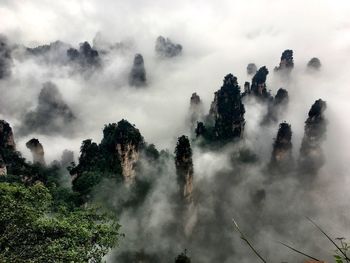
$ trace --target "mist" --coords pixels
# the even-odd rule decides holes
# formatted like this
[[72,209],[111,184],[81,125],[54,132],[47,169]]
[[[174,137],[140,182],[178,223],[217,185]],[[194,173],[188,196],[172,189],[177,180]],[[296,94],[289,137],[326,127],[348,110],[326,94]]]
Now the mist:
[[[248,63],[255,63],[258,68],[265,66],[269,69],[266,84],[273,97],[281,86],[289,92],[289,103],[277,122],[267,126],[259,125],[267,111],[266,105],[249,99],[243,101],[246,110],[244,137],[240,142],[229,144],[219,150],[203,149],[192,142],[194,173],[194,207],[185,219],[190,234],[184,238],[168,229],[178,219],[173,198],[177,191],[175,166],[172,158],[166,159],[161,169],[143,160],[141,175],[149,178],[154,184],[142,205],[136,209],[125,209],[119,216],[122,231],[126,236],[108,258],[108,262],[122,262],[118,256],[127,251],[143,251],[147,254],[156,255],[163,262],[172,262],[172,258],[186,249],[194,262],[251,262],[255,260],[254,255],[234,231],[231,221],[233,217],[263,255],[273,262],[302,262],[302,258],[277,243],[282,241],[315,254],[322,259],[329,260],[333,249],[322,236],[304,217],[309,215],[335,237],[350,237],[350,211],[348,207],[350,180],[348,174],[350,124],[346,117],[350,115],[348,79],[350,47],[350,2],[342,0],[279,1],[275,0],[203,1],[108,1],[60,1],[56,3],[47,0],[25,1],[0,0],[0,33],[4,36],[11,50],[10,75],[0,79],[0,118],[8,121],[13,126],[17,149],[30,161],[32,157],[25,143],[32,138],[38,138],[43,146],[47,163],[59,159],[65,149],[72,150],[77,161],[82,141],[89,138],[100,143],[104,125],[126,119],[139,129],[146,142],[173,153],[178,137],[184,134],[190,136],[193,132],[188,121],[191,94],[195,92],[201,97],[205,114],[209,112],[210,105],[225,76],[230,73],[236,76],[243,92],[244,82],[253,80],[246,72]],[[287,121],[292,127],[292,151],[294,159],[298,160],[305,124],[311,106],[319,97],[326,101],[327,136],[322,145],[325,161],[311,187],[300,187],[295,170],[288,175],[278,174],[276,180],[269,180],[266,166],[271,157],[272,147],[280,122]],[[41,92],[47,83],[54,85],[60,94],[60,103],[69,109],[75,120],[67,122],[62,115],[53,125],[42,124],[45,129],[28,128],[26,119],[31,112],[39,113]],[[88,41],[94,49],[99,50],[100,65],[92,67],[72,62],[61,55],[62,50],[54,48],[42,55],[30,55],[25,49],[49,44],[58,40],[79,51],[79,44]],[[146,85],[142,87],[131,87],[128,82],[135,55],[142,53],[146,75]],[[160,35],[182,46],[181,54],[169,57],[156,55],[155,42]],[[294,67],[288,78],[282,78],[273,70],[279,63],[282,52],[287,49],[294,50]],[[119,209],[118,200],[130,194],[127,187],[107,190],[112,209]],[[241,149],[249,149],[259,160],[253,164],[234,161]],[[320,58],[322,66],[319,71],[311,72],[307,70],[307,62],[314,57]],[[94,191],[96,200],[104,200],[107,181]],[[262,203],[254,202],[254,195],[263,188],[266,194]]]

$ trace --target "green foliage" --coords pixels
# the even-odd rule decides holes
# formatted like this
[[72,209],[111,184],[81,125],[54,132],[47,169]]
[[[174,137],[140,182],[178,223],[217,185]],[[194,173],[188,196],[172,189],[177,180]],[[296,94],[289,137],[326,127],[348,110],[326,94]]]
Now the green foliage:
[[99,213],[93,209],[77,209],[70,211],[64,207],[52,209],[52,197],[48,189],[41,183],[28,187],[22,185],[5,183],[0,183],[0,262],[102,262],[102,257],[108,253],[110,249],[116,245],[119,237],[118,231],[120,227],[117,222],[107,215]]
[[188,159],[192,157],[192,152],[189,140],[187,136],[183,135],[182,136],[178,138],[177,144],[175,150],[175,160],[180,163],[184,161],[182,160]]
[[142,143],[143,143],[143,138],[137,128],[126,120],[123,119],[117,123],[118,124],[114,123],[106,125],[103,131],[104,136],[101,142],[101,146],[105,146],[105,145],[109,146],[113,146],[117,143],[125,144],[128,143],[138,146]]
[[160,154],[158,150],[156,148],[154,144],[149,144],[151,145],[146,145],[144,149],[144,153],[147,159],[153,161],[158,160],[160,156]]
[[195,131],[197,138],[203,139],[198,146],[207,146],[211,148],[213,146],[221,146],[225,144],[241,138],[243,133],[245,122],[244,116],[245,110],[242,100],[241,92],[236,77],[231,74],[227,74],[224,79],[223,84],[219,90],[215,94],[215,98],[211,107],[210,113],[204,121],[198,123]]
[[[340,244],[339,249],[340,247],[340,251],[338,248],[335,252],[337,254],[333,255],[336,263],[344,263],[349,262],[347,258],[346,257],[349,257],[348,254],[350,250],[350,245],[345,241],[345,238],[337,238]],[[344,255],[345,253],[345,256]]]
[[84,172],[74,181],[73,190],[78,192],[82,194],[83,195],[90,193],[90,192],[94,186],[98,184],[101,180],[101,174],[94,172]]
[[241,101],[240,88],[237,83],[237,78],[231,74],[227,74],[229,75],[225,76],[224,83],[220,90],[217,93],[217,106],[218,116],[215,121],[215,133],[219,140],[227,140],[241,137],[242,132],[243,132],[245,108]]
[[[89,195],[94,187],[101,182],[101,178],[114,178],[116,183],[122,181],[122,170],[119,153],[117,147],[118,144],[122,151],[127,144],[133,145],[137,150],[144,145],[143,137],[141,135],[138,129],[127,121],[123,119],[116,124],[116,123],[105,125],[103,132],[103,138],[100,144],[98,145],[89,139],[83,141],[81,148],[81,154],[79,158],[79,164],[70,170],[70,174],[77,176],[77,179],[73,181],[73,190],[79,192],[83,198],[87,200]],[[157,155],[156,149],[148,146],[150,154]]]

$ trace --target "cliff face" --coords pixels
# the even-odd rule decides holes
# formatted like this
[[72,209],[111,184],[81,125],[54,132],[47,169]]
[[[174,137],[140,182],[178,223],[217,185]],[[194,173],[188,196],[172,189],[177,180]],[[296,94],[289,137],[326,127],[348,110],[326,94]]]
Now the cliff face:
[[158,55],[162,57],[174,57],[180,55],[182,51],[182,47],[180,44],[176,44],[174,43],[168,38],[165,39],[163,36],[159,36],[156,41],[155,50],[157,54]]
[[138,146],[133,144],[130,142],[125,144],[121,143],[117,143],[116,147],[121,165],[122,169],[123,176],[126,183],[132,183],[135,179],[135,166],[137,162],[139,159],[139,155]]
[[324,112],[326,109],[326,102],[320,99],[315,101],[310,110],[308,114],[308,117],[305,123],[304,135],[301,146],[300,150],[300,154],[299,165],[302,172],[308,174],[317,174],[318,170],[321,168],[324,163],[324,158],[322,148],[322,143],[325,138],[327,122],[324,116]]
[[288,123],[284,122],[279,125],[279,129],[277,135],[277,136],[273,145],[273,149],[271,157],[270,168],[279,170],[280,171],[286,171],[293,161],[292,154],[292,145],[291,141],[292,135],[291,127]]
[[9,124],[5,121],[4,120],[0,120],[0,149],[7,149],[15,151],[16,149],[16,147],[13,134],[12,129]]
[[129,84],[136,87],[145,86],[146,84],[146,73],[145,69],[143,56],[140,54],[136,54],[134,58],[133,64],[129,77]]
[[294,68],[293,51],[294,50],[286,50],[282,53],[281,58],[279,65],[280,66],[275,67],[275,72],[283,72],[288,73]]
[[17,150],[16,152],[16,147],[12,130],[10,124],[3,120],[0,120],[0,174],[4,175],[8,174],[21,176],[25,175],[29,177],[32,176],[32,171],[27,169],[28,165],[25,162],[25,160]]
[[177,180],[180,190],[180,197],[188,202],[192,202],[193,180],[193,172],[192,151],[189,140],[186,136],[182,135],[184,136],[179,137],[175,150],[175,163],[177,175]]
[[34,164],[38,164],[45,165],[44,150],[43,146],[42,145],[37,138],[33,138],[26,143],[26,147],[31,151],[33,158],[33,162]]
[[211,117],[213,118],[215,123],[214,128],[215,136],[220,140],[228,140],[236,138],[241,138],[243,134],[245,122],[244,117],[245,109],[242,103],[241,99],[240,88],[237,82],[237,78],[232,75],[233,74],[228,74],[224,79],[223,86],[215,94],[214,100],[211,105],[210,112]]

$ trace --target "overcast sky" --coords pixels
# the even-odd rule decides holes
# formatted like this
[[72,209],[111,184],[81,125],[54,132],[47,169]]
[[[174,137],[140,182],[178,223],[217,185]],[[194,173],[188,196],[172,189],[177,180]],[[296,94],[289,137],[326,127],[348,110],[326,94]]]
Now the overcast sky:
[[[0,0],[0,34],[5,34],[11,43],[33,47],[60,40],[76,47],[85,40],[92,43],[97,34],[101,43],[123,42],[130,48],[124,52],[112,52],[104,57],[102,70],[89,76],[71,72],[67,67],[41,63],[34,59],[20,59],[14,55],[12,74],[8,79],[0,81],[0,119],[7,119],[14,128],[15,137],[18,148],[30,160],[30,153],[24,142],[33,137],[38,138],[44,145],[47,162],[59,157],[64,149],[73,149],[77,158],[81,141],[88,138],[101,141],[103,124],[120,121],[124,117],[139,128],[146,141],[155,144],[159,149],[168,148],[172,153],[178,136],[190,133],[187,121],[190,95],[195,91],[201,96],[207,113],[215,92],[219,89],[226,74],[231,73],[237,76],[240,85],[252,80],[246,73],[246,65],[252,61],[260,67],[266,65],[270,72],[267,78],[267,87],[274,95],[280,86],[286,88],[290,96],[290,104],[283,119],[292,124],[293,136],[293,153],[297,158],[308,112],[315,100],[321,98],[327,102],[326,116],[329,121],[324,150],[327,162],[320,173],[320,186],[328,185],[316,194],[319,206],[326,216],[332,207],[331,216],[339,213],[344,217],[335,224],[340,229],[350,229],[346,197],[350,185],[349,172],[350,96],[349,78],[350,64],[350,0],[234,0],[220,1],[178,0],[174,1],[128,0],[120,1],[104,0],[88,1],[14,0]],[[77,117],[76,134],[43,135],[34,132],[23,137],[16,135],[25,114],[36,107],[38,95],[45,81],[51,81],[56,84],[64,99]],[[272,141],[276,135],[278,125],[262,129],[258,126],[265,109],[257,105],[246,105],[245,141],[266,161],[270,158]],[[228,162],[225,152],[219,154],[201,153],[194,151],[195,180],[212,177],[218,170],[225,168]],[[127,78],[135,53],[141,53],[144,57],[148,86],[143,89],[135,89],[127,85]],[[183,46],[182,56],[166,60],[157,59],[154,50],[155,40],[160,34]],[[282,82],[272,71],[277,64],[284,49],[293,49],[295,65],[289,83]],[[306,74],[306,64],[313,57],[319,57],[323,66],[319,74]],[[349,230],[344,235],[350,236]]]

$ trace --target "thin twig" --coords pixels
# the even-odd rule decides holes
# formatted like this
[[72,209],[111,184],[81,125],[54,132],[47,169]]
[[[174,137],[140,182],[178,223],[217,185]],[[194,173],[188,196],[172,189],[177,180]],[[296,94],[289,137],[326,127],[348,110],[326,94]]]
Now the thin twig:
[[334,242],[332,238],[329,237],[321,227],[316,224],[313,220],[308,217],[306,217],[309,221],[321,231],[329,240],[343,255],[348,263],[349,261],[350,263],[350,260],[346,254],[347,253],[344,253],[342,249]]
[[320,260],[307,254],[296,249],[284,243],[279,241],[279,243],[296,252],[309,258],[315,260],[319,262],[321,262]]
[[232,220],[234,224],[235,229],[237,229],[237,230],[240,234],[241,235],[241,239],[245,241],[254,253],[260,258],[262,262],[266,263],[266,261],[257,251],[252,245],[241,231],[239,227],[238,226],[238,225],[234,219],[232,217]]

